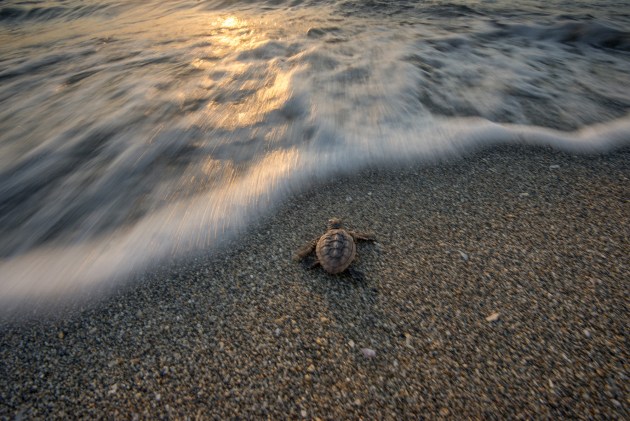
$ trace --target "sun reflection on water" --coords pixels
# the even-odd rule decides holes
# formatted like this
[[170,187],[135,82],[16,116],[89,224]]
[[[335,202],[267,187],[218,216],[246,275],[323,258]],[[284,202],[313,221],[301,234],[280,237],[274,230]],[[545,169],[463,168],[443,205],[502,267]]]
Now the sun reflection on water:
[[210,27],[208,45],[199,51],[190,63],[193,68],[208,72],[200,82],[210,91],[210,98],[203,113],[198,114],[196,124],[203,123],[217,129],[233,130],[261,122],[268,113],[279,108],[290,97],[291,71],[283,65],[283,58],[276,56],[274,37],[269,34],[264,23],[232,15],[225,17],[220,17],[210,20]]
[[235,16],[230,16],[226,18],[222,22],[221,26],[225,28],[233,28],[239,26],[239,19]]

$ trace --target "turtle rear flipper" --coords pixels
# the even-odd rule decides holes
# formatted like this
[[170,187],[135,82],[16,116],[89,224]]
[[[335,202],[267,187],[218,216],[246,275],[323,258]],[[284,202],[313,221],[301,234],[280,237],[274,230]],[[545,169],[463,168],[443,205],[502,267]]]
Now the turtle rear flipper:
[[320,262],[318,259],[315,259],[308,267],[308,269],[314,269],[322,264]]
[[295,261],[299,261],[303,259],[314,251],[318,241],[320,237],[317,237],[309,242],[299,249],[296,252],[293,257],[294,262]]

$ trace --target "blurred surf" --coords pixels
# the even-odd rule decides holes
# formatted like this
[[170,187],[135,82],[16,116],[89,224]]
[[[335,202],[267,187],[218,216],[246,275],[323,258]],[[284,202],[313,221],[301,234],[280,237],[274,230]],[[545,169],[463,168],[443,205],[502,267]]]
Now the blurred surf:
[[231,1],[121,2],[107,0],[82,2],[11,2],[0,5],[0,304],[60,300],[113,284],[157,261],[219,246],[291,195],[339,172],[351,173],[369,165],[398,165],[459,154],[491,144],[528,143],[587,153],[604,152],[630,143],[630,73],[629,16],[612,3],[601,2],[596,9],[580,2],[475,2]]

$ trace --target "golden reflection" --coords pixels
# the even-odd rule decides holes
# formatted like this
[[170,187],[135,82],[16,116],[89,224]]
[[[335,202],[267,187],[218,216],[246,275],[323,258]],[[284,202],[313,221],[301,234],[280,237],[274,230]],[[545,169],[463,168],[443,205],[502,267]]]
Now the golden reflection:
[[256,201],[270,191],[270,187],[273,187],[293,174],[294,170],[300,166],[300,155],[296,148],[291,148],[271,152],[266,155],[252,168],[240,178],[233,177],[227,181],[225,188],[227,192],[235,192],[234,186],[238,184],[237,192],[245,194],[248,199]]
[[284,67],[285,53],[283,43],[277,41],[273,34],[267,32],[270,28],[269,23],[230,15],[217,17],[210,22],[209,45],[199,52],[190,64],[194,68],[211,71],[212,84],[208,86],[211,100],[206,107],[205,112],[198,116],[205,123],[209,123],[214,127],[230,130],[258,123],[264,120],[268,113],[281,107],[290,97],[292,71]]
[[[261,79],[257,81],[245,80],[239,82],[238,77],[243,77],[244,71],[234,74],[232,79],[219,81],[216,86],[219,91],[225,92],[225,96],[209,104],[206,109],[206,118],[210,119],[216,127],[231,130],[241,127],[252,125],[263,121],[267,114],[281,107],[288,99],[290,95],[290,75],[270,66],[268,69],[260,70]],[[248,66],[243,65],[244,70]]]
[[214,180],[224,179],[231,179],[236,176],[237,170],[233,163],[230,161],[211,158],[207,158],[201,167],[201,171],[203,172],[206,177],[210,177]]
[[275,151],[268,154],[260,161],[252,171],[249,178],[249,183],[248,190],[251,197],[261,197],[269,188],[269,186],[276,186],[281,180],[285,179],[292,174],[299,165],[300,161],[300,153],[294,148],[290,149]]
[[206,58],[195,58],[191,63],[191,64],[194,68],[199,69],[207,70],[212,69],[215,67],[215,63],[213,61]]
[[239,24],[239,19],[234,16],[230,16],[223,20],[221,27],[226,28],[233,28],[238,26]]

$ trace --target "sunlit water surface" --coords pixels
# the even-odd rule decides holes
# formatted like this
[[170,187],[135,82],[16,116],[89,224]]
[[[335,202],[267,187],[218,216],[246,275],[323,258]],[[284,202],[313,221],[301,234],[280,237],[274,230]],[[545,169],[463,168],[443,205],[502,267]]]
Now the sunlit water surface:
[[393,165],[432,159],[489,144],[531,143],[584,152],[605,151],[630,141],[630,8],[622,2],[529,1],[516,3],[509,1],[206,1],[132,2],[108,0],[78,1],[6,1],[0,3],[0,305],[24,305],[76,296],[98,286],[109,285],[152,263],[215,247],[294,193],[339,172],[350,173],[368,165]]

